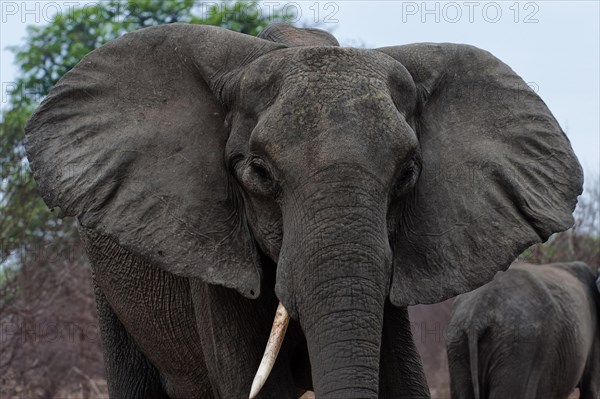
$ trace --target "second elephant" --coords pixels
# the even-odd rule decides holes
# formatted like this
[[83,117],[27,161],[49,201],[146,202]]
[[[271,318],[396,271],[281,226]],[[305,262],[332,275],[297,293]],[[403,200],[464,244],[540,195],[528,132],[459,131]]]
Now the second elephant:
[[448,330],[448,355],[451,379],[452,399],[565,399],[579,385],[581,399],[597,399],[600,392],[600,341],[598,321],[599,295],[596,289],[594,276],[587,264],[580,262],[541,265],[516,265],[504,273],[497,275],[492,282],[472,292],[459,296],[454,304],[452,317]]

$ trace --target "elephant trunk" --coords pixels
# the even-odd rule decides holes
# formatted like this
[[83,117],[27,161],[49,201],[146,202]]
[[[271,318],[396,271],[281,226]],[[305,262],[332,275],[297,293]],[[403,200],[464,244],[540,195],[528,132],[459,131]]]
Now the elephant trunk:
[[331,288],[314,294],[314,304],[306,303],[306,310],[300,309],[300,319],[306,336],[312,369],[314,389],[318,398],[378,398],[380,354],[384,296],[373,287],[369,287],[374,283],[362,277],[355,276],[330,280]]
[[284,212],[284,226],[290,226],[286,231],[278,268],[277,294],[293,316],[299,320],[307,340],[312,369],[314,389],[318,398],[378,398],[380,353],[384,307],[390,280],[391,254],[387,238],[385,202],[376,190],[368,190],[346,182],[343,186],[322,188],[313,200],[302,200],[289,219]]

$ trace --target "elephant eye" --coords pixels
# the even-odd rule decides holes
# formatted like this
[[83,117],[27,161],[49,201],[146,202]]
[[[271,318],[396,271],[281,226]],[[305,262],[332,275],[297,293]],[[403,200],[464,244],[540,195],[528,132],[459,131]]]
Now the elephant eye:
[[271,172],[266,164],[261,159],[252,159],[243,169],[240,180],[245,189],[258,195],[269,196],[275,195],[276,191],[276,185]]
[[255,174],[259,177],[264,180],[272,180],[272,178],[271,174],[265,166],[260,163],[256,162],[251,162],[250,166]]
[[401,196],[406,193],[407,190],[413,186],[417,179],[420,171],[420,167],[419,162],[415,160],[411,160],[403,169],[399,176],[396,180],[394,190],[394,195]]
[[410,166],[405,169],[400,178],[400,181],[403,182],[409,182],[414,175],[416,171],[416,165],[412,164]]

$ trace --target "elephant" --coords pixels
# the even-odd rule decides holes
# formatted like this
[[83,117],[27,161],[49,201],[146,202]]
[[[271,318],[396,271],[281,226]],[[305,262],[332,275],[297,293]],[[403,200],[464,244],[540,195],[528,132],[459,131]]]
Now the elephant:
[[452,399],[566,399],[578,385],[581,399],[597,399],[600,394],[600,326],[599,322],[600,296],[595,285],[595,277],[588,265],[582,262],[571,262],[540,265],[517,264],[503,273],[498,273],[491,282],[471,292],[458,296],[455,301],[448,329],[447,351],[450,371]]
[[47,205],[62,216],[76,216],[91,264],[111,398],[296,398],[303,390],[313,390],[317,398],[426,398],[430,396],[411,334],[406,306],[419,303],[434,303],[483,285],[527,247],[573,225],[572,213],[582,186],[582,171],[568,139],[542,100],[507,66],[487,52],[468,45],[423,43],[371,49],[341,47],[330,33],[272,24],[258,38],[210,26],[171,24],[130,32],[89,54],[57,83],[26,124],[25,148],[38,189]]

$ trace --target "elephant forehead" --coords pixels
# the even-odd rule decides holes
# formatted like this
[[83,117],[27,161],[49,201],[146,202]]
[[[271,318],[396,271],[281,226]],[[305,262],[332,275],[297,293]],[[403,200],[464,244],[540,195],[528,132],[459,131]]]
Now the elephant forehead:
[[345,48],[335,47],[296,47],[276,50],[266,54],[255,61],[247,67],[251,74],[272,70],[278,72],[281,77],[301,71],[312,71],[322,73],[348,71],[361,71],[365,73],[377,72],[382,76],[386,75],[386,70],[395,68],[398,63],[393,59],[380,52],[368,49]]
[[[418,144],[416,136],[402,114],[396,107],[387,89],[375,84],[368,79],[357,79],[357,84],[354,89],[346,87],[336,87],[325,94],[301,85],[291,85],[268,107],[259,115],[250,135],[250,149],[257,153],[267,154],[272,161],[279,164],[301,164],[306,160],[312,160],[310,167],[318,168],[328,164],[355,162],[364,165],[376,163],[383,158],[393,164],[396,158],[403,159],[405,154],[416,148]],[[377,174],[383,176],[388,174],[379,170]]]
[[[411,76],[400,63],[380,52],[370,50],[332,47],[301,47],[274,51],[260,58],[245,69],[240,82],[240,94],[237,98],[250,108],[260,112],[260,107],[269,105],[280,95],[294,91],[293,96],[305,101],[307,96],[317,96],[323,101],[333,98],[339,101],[341,93],[345,93],[345,99],[367,94],[372,95],[374,91],[383,91],[389,96],[389,87],[396,93],[400,87],[403,97],[409,96],[409,100],[415,99],[415,88]],[[403,101],[409,103],[415,101]]]
[[287,67],[283,67],[283,72],[293,74],[300,72],[310,72],[338,74],[345,73],[364,75],[374,75],[385,78],[391,70],[393,70],[397,64],[394,60],[388,58],[375,51],[364,49],[329,47],[303,47],[305,48],[286,49],[273,52],[274,56],[278,51],[285,57],[282,59]]
[[379,79],[373,77],[356,75],[324,75],[322,81],[314,81],[312,74],[299,74],[285,81],[278,95],[273,102],[286,108],[294,110],[294,119],[308,119],[307,124],[312,119],[318,120],[336,115],[358,119],[356,112],[361,112],[361,118],[366,117],[371,113],[383,116],[393,109],[393,100],[388,86]]
[[[242,79],[240,101],[246,102],[246,114],[256,115],[249,139],[251,151],[264,154],[283,169],[286,164],[301,164],[304,160],[311,159],[314,168],[333,163],[354,162],[368,166],[380,158],[392,159],[401,158],[417,146],[416,136],[404,118],[412,110],[406,105],[416,103],[416,90],[411,77],[401,64],[386,56],[368,50],[327,47],[281,49],[273,52],[254,65],[254,73],[246,72]],[[398,87],[402,87],[402,98],[397,97]],[[389,173],[377,171],[382,176]]]

